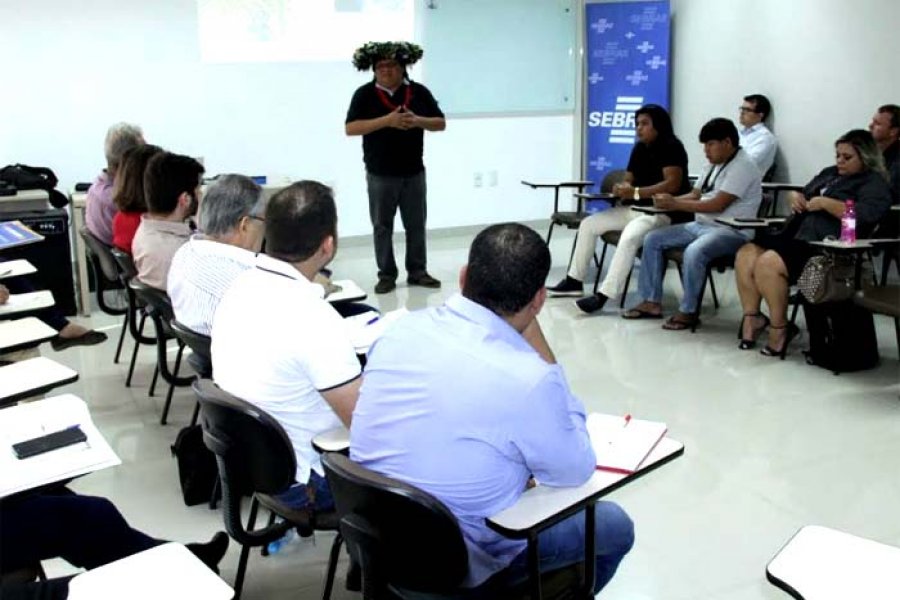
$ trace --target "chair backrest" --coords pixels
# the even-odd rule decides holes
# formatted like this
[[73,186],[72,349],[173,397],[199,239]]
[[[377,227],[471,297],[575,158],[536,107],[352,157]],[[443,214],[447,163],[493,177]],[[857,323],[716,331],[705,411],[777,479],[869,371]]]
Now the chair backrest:
[[340,528],[350,551],[359,561],[367,584],[377,585],[376,598],[387,584],[413,591],[439,593],[451,591],[459,587],[468,571],[468,554],[457,520],[444,504],[429,494],[413,486],[378,474],[356,463],[340,453],[327,453],[321,458],[340,520]]
[[130,254],[117,248],[112,248],[110,251],[119,268],[120,275],[127,281],[133,279],[137,276],[137,270],[132,257]]
[[148,306],[152,308],[167,324],[174,319],[174,314],[171,301],[165,291],[149,286],[136,279],[132,279],[129,283],[129,287],[135,292],[136,296]]
[[294,482],[296,473],[296,460],[292,444],[283,428],[272,416],[252,404],[224,391],[210,379],[198,379],[192,386],[201,407],[200,422],[206,447],[216,455],[221,485],[225,524],[230,535],[242,544],[260,545],[260,536],[269,529],[249,533],[245,530],[240,517],[241,497],[252,493],[275,494],[284,490]]
[[81,227],[78,232],[85,242],[88,253],[95,265],[99,266],[99,270],[108,281],[115,282],[119,280],[119,270],[116,261],[111,252],[112,248],[104,243],[95,236],[85,227]]
[[609,171],[601,182],[600,191],[602,193],[612,193],[613,186],[624,181],[626,173],[626,171],[621,169]]
[[[206,365],[211,365],[211,337],[201,334],[185,326],[176,319],[172,319],[170,325],[173,333],[179,340],[190,348],[195,355]],[[200,373],[201,376],[210,377],[211,373]]]

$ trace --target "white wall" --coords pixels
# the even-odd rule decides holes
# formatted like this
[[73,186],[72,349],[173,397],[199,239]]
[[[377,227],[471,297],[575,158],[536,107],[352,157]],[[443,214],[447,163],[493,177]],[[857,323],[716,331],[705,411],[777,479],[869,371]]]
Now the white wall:
[[[66,0],[0,1],[0,60],[8,86],[0,94],[0,165],[15,162],[53,167],[65,188],[94,177],[104,165],[102,142],[107,126],[121,120],[142,124],[148,140],[173,151],[204,157],[208,173],[229,172],[317,179],[336,186],[342,236],[370,233],[360,138],[346,138],[342,126],[352,91],[369,77],[357,72],[348,59],[343,63],[208,65],[199,62],[195,0],[91,0],[79,3]],[[572,161],[572,116],[451,119],[446,132],[426,135],[426,164],[429,170],[429,227],[434,228],[546,217],[550,208],[547,195],[526,190],[518,183],[521,178],[553,179],[570,177]],[[473,187],[474,172],[482,172],[486,188]],[[488,186],[490,171],[496,172],[497,186]]]
[[[208,171],[315,178],[336,186],[343,236],[369,233],[360,141],[343,136],[343,120],[351,92],[367,79],[346,63],[205,65],[199,62],[195,0],[87,0],[0,0],[0,59],[6,84],[0,94],[0,165],[15,162],[51,166],[65,187],[93,177],[103,165],[102,142],[108,124],[123,120],[142,124],[149,140],[174,151],[205,157]],[[865,127],[876,105],[900,101],[897,59],[900,54],[900,3],[895,0],[673,0],[673,114],[677,131],[689,151],[692,171],[698,171],[704,160],[696,136],[702,123],[715,115],[735,118],[742,94],[764,92],[775,105],[774,128],[781,142],[779,179],[803,182],[832,159],[832,141],[850,127]],[[570,116],[450,119],[447,132],[426,135],[426,163],[429,168],[429,226],[434,228],[547,217],[550,195],[525,189],[517,182],[524,178],[551,180],[579,175],[572,172],[573,120]],[[487,185],[491,171],[497,172],[497,187],[473,187],[473,173],[481,172]]]
[[774,103],[773,128],[780,141],[778,180],[804,183],[823,167],[833,163],[833,141],[849,129],[867,126],[877,106],[888,103],[900,103],[900,3],[896,0],[684,0],[672,0],[673,26],[673,76],[672,105],[675,128],[689,152],[691,172],[697,172],[705,160],[696,137],[702,124],[716,115],[736,119],[742,96],[751,93],[764,93]]

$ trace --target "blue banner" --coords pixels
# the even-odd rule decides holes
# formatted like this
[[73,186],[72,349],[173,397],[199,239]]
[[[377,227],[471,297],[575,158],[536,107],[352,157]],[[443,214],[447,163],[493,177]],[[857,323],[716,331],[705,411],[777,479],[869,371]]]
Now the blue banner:
[[644,104],[655,103],[669,109],[669,69],[670,17],[668,0],[656,1],[605,3],[587,3],[586,8],[586,96],[585,177],[600,184],[607,173],[617,169],[625,169],[635,140],[635,111]]

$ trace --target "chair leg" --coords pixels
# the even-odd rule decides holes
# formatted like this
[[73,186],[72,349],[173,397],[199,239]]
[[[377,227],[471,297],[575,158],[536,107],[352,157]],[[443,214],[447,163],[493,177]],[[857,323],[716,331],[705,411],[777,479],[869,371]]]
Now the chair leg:
[[576,233],[571,247],[569,259],[567,265],[567,273],[571,266],[574,255],[578,238],[578,232],[576,229]]
[[[130,387],[134,370],[135,368],[137,354],[141,344],[139,339],[135,339],[135,344],[133,350],[128,374],[126,379],[125,386]],[[138,336],[140,337],[143,333],[146,317],[147,316],[142,314],[138,329]]]
[[546,244],[549,246],[552,235],[553,228],[555,224],[551,221],[546,240]]
[[148,396],[153,397],[155,393],[155,390],[159,375],[159,368],[158,363],[155,367],[152,379],[150,388],[148,391]]
[[625,301],[629,288],[631,279],[633,272],[633,265],[628,274],[623,291],[620,298],[620,309],[624,309]]
[[[785,334],[789,333],[795,324],[797,315],[799,311],[800,306],[800,302],[796,302],[792,309],[787,328]],[[787,352],[788,348],[788,344],[786,342],[783,347],[779,357],[782,361],[786,359]]]
[[210,510],[216,510],[217,502],[220,496],[221,488],[221,481],[217,473],[213,488],[208,505]]
[[[167,425],[167,418],[173,395],[175,386],[174,382],[170,382],[161,418],[160,425]],[[174,376],[177,377],[184,349],[184,345],[179,345],[179,348],[176,357],[174,369]]]
[[196,425],[198,421],[200,408],[200,404],[199,401],[195,403],[195,408],[194,408],[190,424],[192,426]]
[[126,311],[123,319],[122,326],[118,342],[117,347],[116,353],[114,357],[114,365],[119,363],[124,340],[125,335],[128,327],[128,312]]
[[900,353],[900,317],[896,317],[894,318],[895,324],[895,334],[897,339],[898,353]]
[[[244,578],[249,555],[250,546],[243,544],[239,559],[238,566],[233,587],[235,591],[234,600],[239,600],[241,595]],[[258,501],[254,495],[251,501],[247,527],[247,531],[252,531],[254,528],[259,505]]]
[[341,546],[343,541],[342,535],[338,531],[331,548],[322,598],[324,600],[330,600]]
[[[270,511],[268,520],[267,527],[270,527],[274,525],[276,518],[276,513]],[[268,545],[263,545],[261,548],[261,556],[268,556],[269,554],[268,549]]]
[[708,269],[707,275],[712,295],[714,302],[714,307],[718,310],[720,306],[715,287],[713,274],[711,270]]
[[608,245],[605,241],[601,252],[601,256],[598,262],[596,258],[596,252],[594,255],[595,262],[597,266],[597,272],[593,288],[593,292],[596,296],[599,284],[602,273],[602,269],[605,262],[605,258],[607,250]]

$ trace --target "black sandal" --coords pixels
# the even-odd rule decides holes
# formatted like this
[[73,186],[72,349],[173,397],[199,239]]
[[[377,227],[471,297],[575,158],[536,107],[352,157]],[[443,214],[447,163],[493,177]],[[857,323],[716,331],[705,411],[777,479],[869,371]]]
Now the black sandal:
[[780,350],[772,348],[767,344],[760,352],[762,355],[770,357],[780,357],[781,361],[785,359],[788,347],[792,340],[800,334],[800,329],[793,323],[780,326],[769,325],[770,329],[780,330],[781,329],[787,329],[786,335],[781,349]]
[[[739,349],[744,350],[748,350],[752,349],[756,346],[756,342],[759,336],[766,328],[770,326],[770,321],[768,317],[760,312],[749,314],[744,314],[741,321],[737,335],[740,341],[739,344]],[[742,337],[744,324],[747,318],[752,318],[755,317],[761,317],[764,322],[760,327],[754,328],[750,338],[748,339]]]

